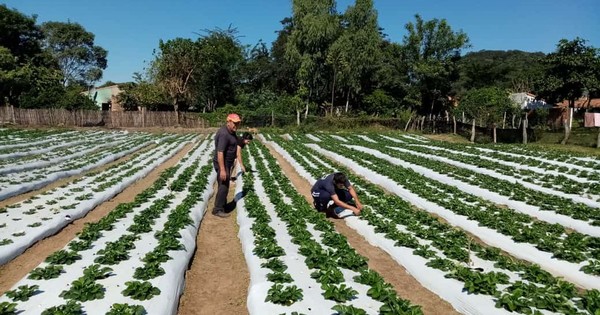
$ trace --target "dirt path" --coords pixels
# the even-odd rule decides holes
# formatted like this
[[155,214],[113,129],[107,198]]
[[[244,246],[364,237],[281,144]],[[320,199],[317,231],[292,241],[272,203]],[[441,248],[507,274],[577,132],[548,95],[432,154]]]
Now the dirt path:
[[[180,301],[178,314],[182,315],[243,314],[248,314],[246,303],[249,284],[249,274],[238,236],[239,227],[236,222],[237,211],[231,212],[231,216],[226,218],[220,218],[211,214],[214,203],[214,193],[209,202],[207,211],[202,221],[197,238],[197,248],[188,271],[186,272],[185,289]],[[235,189],[235,183],[232,183],[229,190],[228,200],[233,200]]]
[[[424,314],[460,314],[448,303],[435,294],[425,288],[388,254],[379,248],[371,245],[360,235],[355,231],[346,225],[343,220],[339,220],[331,219],[335,226],[337,231],[345,236],[352,247],[360,254],[369,258],[368,264],[370,268],[378,272],[388,283],[392,284],[400,297],[409,300],[413,303],[422,306]],[[278,153],[270,146],[268,146],[271,153],[278,161],[283,171],[291,181],[298,191],[304,196],[306,200],[312,203],[312,198],[310,194],[311,184],[299,175],[293,167]]]
[[43,262],[48,255],[64,247],[70,241],[83,229],[85,223],[90,222],[96,222],[109,213],[119,204],[134,201],[136,195],[140,193],[145,189],[149,187],[158,179],[161,172],[170,167],[175,165],[192,148],[194,144],[187,144],[184,148],[171,158],[157,167],[145,177],[127,188],[119,194],[98,206],[91,211],[84,217],[69,224],[58,233],[52,236],[38,242],[16,258],[10,262],[0,267],[0,296],[8,290],[21,279],[26,276],[29,272]]

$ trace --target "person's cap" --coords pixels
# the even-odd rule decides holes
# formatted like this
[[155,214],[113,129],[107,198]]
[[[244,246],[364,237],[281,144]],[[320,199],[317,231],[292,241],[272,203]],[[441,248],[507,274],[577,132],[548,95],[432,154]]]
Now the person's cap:
[[240,116],[234,113],[232,113],[227,116],[227,121],[230,121],[236,123],[241,122],[241,118],[239,117]]

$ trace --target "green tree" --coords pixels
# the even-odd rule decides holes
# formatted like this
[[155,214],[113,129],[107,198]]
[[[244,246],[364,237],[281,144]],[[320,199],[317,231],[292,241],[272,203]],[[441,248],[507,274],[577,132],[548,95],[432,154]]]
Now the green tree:
[[458,81],[458,70],[457,63],[460,59],[461,50],[469,47],[468,36],[461,31],[455,33],[445,19],[440,20],[436,19],[425,21],[419,15],[415,15],[416,22],[409,22],[406,26],[408,33],[403,40],[405,50],[404,60],[410,65],[409,74],[411,80],[418,90],[421,97],[421,112],[428,112],[433,114],[436,104],[443,106],[451,93],[453,82]]
[[53,85],[56,77],[55,70],[59,67],[53,59],[42,51],[41,42],[43,38],[43,33],[37,25],[35,16],[29,17],[15,10],[8,9],[5,5],[0,5],[0,104],[19,106],[22,96],[28,92],[30,96],[36,92],[36,88],[41,89]]
[[576,100],[583,96],[584,92],[596,89],[600,84],[600,75],[597,71],[600,60],[600,50],[591,46],[586,45],[586,40],[579,38],[573,40],[561,39],[557,45],[556,51],[547,55],[541,62],[548,67],[547,68],[545,75],[538,83],[538,96],[545,99],[548,102],[560,102],[564,100],[568,100],[568,119],[565,123],[565,136],[561,142],[562,144],[566,144],[569,138],[571,129],[572,112]]
[[151,81],[152,79],[139,73],[134,73],[134,81],[119,85],[122,92],[116,97],[126,111],[136,111],[142,108],[150,110],[157,110],[160,105],[169,103],[168,97],[163,90],[158,85]]
[[271,52],[271,56],[273,60],[273,73],[275,81],[275,91],[281,94],[294,94],[298,87],[298,82],[296,76],[297,71],[299,67],[296,63],[291,62],[286,56],[286,53],[288,40],[293,28],[292,19],[288,17],[281,21],[283,28],[277,32],[277,39],[272,43]]
[[458,112],[464,112],[467,117],[472,120],[472,129],[471,142],[475,142],[475,128],[477,120],[481,121],[483,125],[492,127],[494,136],[493,140],[496,144],[496,126],[502,121],[505,112],[510,110],[512,107],[512,103],[508,96],[507,92],[499,88],[493,87],[485,87],[487,88],[474,89],[467,92],[460,101],[460,102],[456,110]]
[[540,61],[546,54],[539,52],[532,53],[515,50],[501,51],[482,50],[482,51],[468,53],[459,61],[460,77],[457,87],[458,91],[466,91],[474,88],[478,88],[495,86],[510,90],[514,92],[534,92],[533,82],[539,77],[543,76],[544,68]]
[[63,85],[76,84],[90,86],[101,79],[103,70],[107,67],[107,51],[101,47],[94,44],[95,35],[93,33],[86,31],[84,27],[77,23],[67,22],[46,22],[42,24],[41,28],[45,36],[44,47],[57,59],[64,76],[63,81]]
[[[372,80],[377,68],[381,62],[381,57],[380,48],[382,40],[382,36],[379,31],[377,11],[374,9],[373,0],[356,0],[355,5],[348,7],[342,18],[342,24],[344,28],[342,34],[332,45],[330,49],[328,59],[333,67],[332,94],[332,107],[335,100],[334,94],[336,82],[344,88],[346,94],[345,111],[348,112],[351,95],[358,96],[363,89],[364,82],[368,82]],[[338,77],[339,83],[335,81]]]
[[176,116],[178,117],[179,107],[182,103],[188,105],[194,101],[196,91],[194,87],[195,81],[200,71],[200,48],[198,44],[190,39],[177,38],[167,41],[159,40],[159,51],[151,65],[150,71],[152,78],[156,83],[169,98],[171,104],[174,108]]
[[334,0],[293,0],[292,4],[293,14],[292,19],[293,27],[286,46],[286,57],[291,62],[299,65],[296,75],[299,85],[299,89],[307,90],[307,93],[296,93],[303,96],[306,104],[305,113],[305,118],[308,114],[310,104],[313,100],[321,103],[328,91],[328,77],[331,70],[326,61],[330,47],[340,33],[340,19],[335,10],[336,4]]
[[271,89],[274,87],[273,64],[269,50],[264,42],[260,41],[255,46],[246,53],[246,61],[241,68],[241,88],[246,94],[254,91],[260,91],[264,89]]
[[236,28],[229,28],[225,30],[217,29],[208,31],[208,35],[200,37],[197,42],[199,49],[200,61],[198,65],[199,69],[195,79],[197,82],[195,93],[197,93],[200,102],[204,104],[203,111],[213,111],[219,106],[223,106],[229,103],[235,102],[236,94],[236,89],[239,87],[240,69],[244,61],[243,48],[236,36],[237,32]]

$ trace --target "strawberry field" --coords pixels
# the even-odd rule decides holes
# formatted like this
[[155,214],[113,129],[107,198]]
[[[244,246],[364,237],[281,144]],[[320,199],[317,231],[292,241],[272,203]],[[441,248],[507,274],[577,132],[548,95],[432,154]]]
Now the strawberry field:
[[[427,299],[417,299],[412,291],[426,290],[455,312],[466,314],[600,314],[600,157],[513,145],[487,146],[438,142],[418,135],[394,133],[384,134],[281,134],[263,133],[242,151],[247,173],[237,173],[231,188],[236,205],[231,217],[217,219],[236,225],[238,249],[229,253],[243,257],[249,278],[246,295],[224,299],[241,299],[248,314],[435,314]],[[70,239],[51,251],[23,277],[12,282],[0,298],[0,314],[181,314],[180,298],[190,283],[185,271],[197,260],[197,235],[203,233],[203,221],[209,218],[216,176],[212,163],[214,144],[212,134],[164,134],[114,131],[69,131],[0,129],[0,265],[9,266],[36,244],[55,235],[119,195],[129,194],[132,201],[113,204],[107,214],[85,225]],[[317,179],[336,170],[346,173],[365,207],[360,215],[336,221],[313,209],[308,188]],[[136,193],[124,192],[160,168],[159,175]],[[389,275],[404,272],[419,288],[404,286]],[[390,258],[394,266],[382,269],[375,263],[381,255]]]

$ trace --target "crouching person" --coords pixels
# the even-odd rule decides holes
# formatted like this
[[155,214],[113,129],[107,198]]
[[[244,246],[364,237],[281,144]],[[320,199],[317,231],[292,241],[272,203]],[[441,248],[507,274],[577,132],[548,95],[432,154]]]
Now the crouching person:
[[353,215],[359,215],[363,207],[354,189],[344,173],[338,172],[339,173],[334,173],[317,180],[311,190],[314,201],[313,203],[316,209],[321,212],[325,212],[329,216],[340,218],[342,218]]

